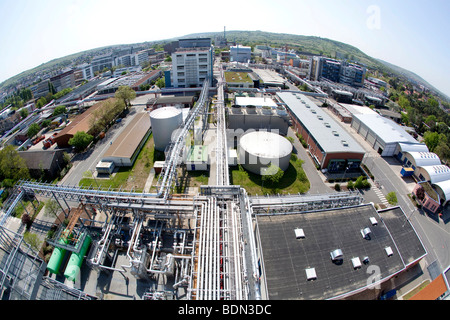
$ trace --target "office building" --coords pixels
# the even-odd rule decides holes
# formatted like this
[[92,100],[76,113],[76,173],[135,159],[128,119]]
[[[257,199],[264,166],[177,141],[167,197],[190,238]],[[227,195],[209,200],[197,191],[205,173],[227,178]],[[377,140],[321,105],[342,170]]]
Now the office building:
[[310,75],[310,79],[314,81],[319,81],[328,80],[336,83],[340,83],[351,86],[356,87],[362,87],[364,84],[366,69],[358,65],[346,62],[347,61],[340,61],[324,57],[313,57],[311,61]]
[[93,58],[91,62],[92,68],[93,68],[93,72],[100,72],[104,69],[107,68],[111,68],[115,65],[114,62],[114,57],[111,52],[108,54],[100,55]]
[[179,41],[180,46],[172,55],[172,69],[170,73],[171,86],[180,88],[201,87],[205,79],[210,79],[210,84],[212,84],[213,66],[213,56],[214,52],[210,39],[201,39],[185,39]]
[[66,70],[59,74],[55,76],[50,78],[50,80],[54,87],[57,92],[58,92],[65,89],[74,87],[75,85],[75,73],[73,69],[68,69],[70,70]]

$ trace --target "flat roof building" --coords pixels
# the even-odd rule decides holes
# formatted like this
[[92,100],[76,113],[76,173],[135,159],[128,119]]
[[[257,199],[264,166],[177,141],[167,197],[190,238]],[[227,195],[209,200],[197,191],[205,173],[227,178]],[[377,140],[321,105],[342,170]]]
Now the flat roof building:
[[147,139],[151,132],[151,126],[149,113],[143,112],[136,115],[132,120],[116,139],[112,143],[105,153],[102,158],[102,162],[113,162],[115,166],[132,166],[140,150]]
[[372,147],[375,150],[382,156],[393,156],[398,154],[398,143],[411,144],[418,144],[420,143],[408,133],[399,125],[393,121],[378,114],[355,114],[353,116],[351,125]]
[[322,169],[327,168],[329,172],[336,172],[358,168],[366,152],[353,137],[345,130],[327,113],[309,99],[309,98],[302,94],[285,92],[275,94],[286,106],[286,108],[291,117],[294,129],[297,133],[301,135],[308,145],[308,149],[312,157],[320,167]]
[[251,52],[251,47],[247,46],[235,45],[237,46],[230,46],[230,53],[231,61],[234,62],[247,63],[251,60],[251,56],[252,50]]
[[284,88],[287,81],[283,78],[276,72],[272,70],[266,69],[258,69],[256,68],[252,71],[261,79],[260,84],[261,87],[279,87]]
[[[418,235],[400,207],[377,211],[371,204],[337,209],[309,212],[298,214],[280,214],[264,215],[259,213],[256,217],[262,274],[261,281],[264,287],[262,291],[265,295],[261,299],[288,300],[319,300],[344,299],[361,293],[372,294],[371,286],[377,284],[381,286],[384,282],[416,265],[427,253]],[[373,281],[367,281],[374,266],[378,267],[379,277]]]

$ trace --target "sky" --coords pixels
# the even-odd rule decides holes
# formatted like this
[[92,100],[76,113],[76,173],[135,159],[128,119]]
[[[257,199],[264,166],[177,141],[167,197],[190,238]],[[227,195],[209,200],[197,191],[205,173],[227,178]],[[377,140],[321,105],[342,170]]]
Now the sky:
[[236,30],[262,31],[322,37],[350,44],[372,57],[384,60],[414,72],[450,97],[450,42],[448,34],[450,27],[450,0],[419,1],[415,0],[397,0],[393,1],[379,0],[275,0],[232,0],[222,1],[200,0],[172,0],[168,1],[138,0],[0,0],[0,83],[15,75],[57,58],[87,50],[111,45],[136,43],[161,40],[184,36],[192,33],[217,32]]

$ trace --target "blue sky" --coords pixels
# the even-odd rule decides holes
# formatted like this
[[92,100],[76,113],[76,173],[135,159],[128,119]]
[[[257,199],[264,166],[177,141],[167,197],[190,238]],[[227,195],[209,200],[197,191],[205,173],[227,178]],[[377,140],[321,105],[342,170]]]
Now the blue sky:
[[[450,65],[449,61],[450,43],[448,33],[450,29],[450,0],[417,1],[353,0],[320,0],[316,1],[292,0],[248,0],[244,1],[230,0],[224,2],[203,0],[194,1],[116,0],[0,0],[0,82],[24,71],[56,58],[86,50],[109,45],[133,43],[166,39],[193,33],[223,31],[224,26],[229,30],[256,30],[317,36],[332,39],[353,45],[372,57],[385,60],[414,72],[450,97]],[[217,3],[223,4],[220,8]]]

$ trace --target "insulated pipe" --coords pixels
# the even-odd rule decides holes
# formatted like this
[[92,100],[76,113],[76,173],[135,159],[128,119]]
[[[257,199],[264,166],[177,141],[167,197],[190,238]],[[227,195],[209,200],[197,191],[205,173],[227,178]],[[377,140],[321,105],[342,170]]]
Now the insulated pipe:
[[246,211],[246,216],[247,222],[247,226],[249,234],[250,246],[250,251],[252,254],[252,270],[253,276],[255,280],[256,290],[256,294],[255,299],[260,301],[261,297],[261,292],[259,274],[257,264],[258,259],[257,256],[257,252],[252,225],[252,207],[249,201],[249,198],[245,189],[241,187],[241,194],[243,195],[247,210]]

